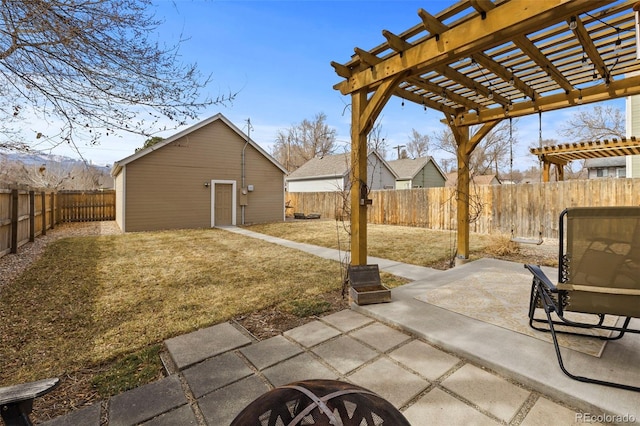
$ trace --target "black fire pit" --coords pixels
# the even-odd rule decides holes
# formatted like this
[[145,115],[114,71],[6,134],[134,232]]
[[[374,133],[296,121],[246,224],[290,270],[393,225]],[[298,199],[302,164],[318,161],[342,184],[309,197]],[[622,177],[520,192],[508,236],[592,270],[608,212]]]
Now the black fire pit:
[[300,425],[387,426],[411,426],[404,416],[390,403],[376,394],[364,388],[345,382],[330,380],[308,380],[293,383],[273,389],[259,397],[246,407],[232,422],[230,426],[269,426],[273,425],[294,426]]

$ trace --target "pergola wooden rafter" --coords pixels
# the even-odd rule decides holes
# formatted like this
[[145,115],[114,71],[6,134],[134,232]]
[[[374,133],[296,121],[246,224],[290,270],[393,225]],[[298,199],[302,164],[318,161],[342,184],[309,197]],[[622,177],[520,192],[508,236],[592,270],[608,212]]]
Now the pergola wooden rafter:
[[637,0],[463,0],[435,15],[418,9],[419,24],[399,34],[381,31],[386,41],[371,50],[355,49],[355,55],[346,63],[331,62],[335,72],[344,79],[333,87],[345,95],[351,95],[352,124],[351,128],[352,150],[351,233],[351,262],[355,265],[366,265],[367,253],[366,145],[368,132],[392,95],[442,112],[457,142],[458,179],[457,184],[457,255],[460,260],[469,259],[469,157],[481,139],[503,119],[612,99],[640,93],[640,62],[636,58],[635,22],[633,7]]
[[556,166],[557,176],[557,180],[564,180],[564,168],[570,161],[584,159],[601,158],[634,155],[640,155],[640,141],[633,137],[619,139],[590,141],[562,144],[554,146],[545,146],[537,148],[531,148],[530,152],[538,157],[543,165],[543,182],[549,182],[551,165]]

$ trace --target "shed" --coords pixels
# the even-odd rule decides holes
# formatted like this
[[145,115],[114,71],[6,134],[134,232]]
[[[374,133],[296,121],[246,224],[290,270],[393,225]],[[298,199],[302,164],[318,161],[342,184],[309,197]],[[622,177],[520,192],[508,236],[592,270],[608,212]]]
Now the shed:
[[154,145],[114,163],[111,173],[115,180],[116,194],[116,222],[123,231],[146,231],[166,229],[203,228],[218,226],[282,221],[285,217],[284,180],[286,170],[264,150],[221,114],[216,114]]
[[[341,154],[329,155],[313,158],[291,173],[286,179],[288,192],[339,192],[349,188],[351,161],[350,152]],[[368,167],[367,184],[370,190],[383,189],[394,189],[397,175],[377,151],[370,151],[367,157]]]
[[446,176],[431,156],[427,157],[421,157],[413,159],[400,159],[387,162],[389,166],[395,171],[398,176],[394,189],[428,188],[433,187],[445,187]]

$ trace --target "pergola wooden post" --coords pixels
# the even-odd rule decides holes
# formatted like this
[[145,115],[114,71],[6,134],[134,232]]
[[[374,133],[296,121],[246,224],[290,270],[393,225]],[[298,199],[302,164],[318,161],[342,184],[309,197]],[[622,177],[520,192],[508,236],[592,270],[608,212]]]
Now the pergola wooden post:
[[366,141],[367,135],[366,129],[362,128],[361,118],[366,104],[366,92],[362,91],[352,94],[351,162],[351,174],[350,178],[351,192],[351,265],[367,265],[367,204],[360,202],[363,189],[366,193],[367,159],[367,145]]
[[371,97],[367,97],[367,90],[360,90],[352,93],[351,164],[350,184],[351,188],[351,265],[367,265],[367,206],[369,205],[367,179],[367,136],[373,127],[375,121],[391,96],[395,87],[402,78],[402,73],[379,85]]
[[458,235],[457,244],[457,252],[456,263],[462,263],[469,258],[469,237],[470,231],[469,212],[470,176],[469,161],[471,154],[475,148],[480,142],[501,120],[496,120],[483,124],[481,128],[471,137],[469,127],[456,127],[454,123],[449,125],[456,141],[457,147],[456,151],[458,168],[456,191],[457,217],[457,231]]
[[[640,94],[640,61],[636,60],[634,0],[560,0],[526,1],[461,0],[434,16],[421,8],[418,12],[420,23],[397,35],[383,29],[384,43],[370,50],[356,48],[351,60],[343,64],[332,62],[335,72],[344,79],[333,87],[352,99],[351,260],[354,265],[366,265],[367,253],[367,135],[391,95],[441,112],[446,116],[457,142],[458,176],[457,195],[458,217],[458,259],[469,259],[469,157],[479,142],[500,120]],[[544,162],[545,181],[549,180],[550,162]],[[553,162],[558,169],[558,178],[563,178],[563,164]],[[469,126],[478,126],[479,130],[472,135]]]

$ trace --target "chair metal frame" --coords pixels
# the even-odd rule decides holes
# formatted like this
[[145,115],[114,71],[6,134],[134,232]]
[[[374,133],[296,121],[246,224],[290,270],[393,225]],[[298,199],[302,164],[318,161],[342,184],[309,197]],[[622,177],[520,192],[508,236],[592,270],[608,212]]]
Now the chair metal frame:
[[[627,333],[640,333],[640,330],[628,327],[632,317],[638,317],[637,312],[625,313],[623,307],[614,312],[608,312],[606,307],[591,307],[587,308],[572,306],[572,296],[579,292],[584,299],[584,293],[598,301],[598,297],[621,297],[640,302],[640,273],[631,275],[634,288],[619,288],[614,284],[619,275],[628,274],[625,270],[625,262],[635,262],[634,265],[640,265],[640,240],[640,220],[640,207],[583,207],[565,209],[559,216],[559,250],[558,285],[554,285],[539,266],[528,264],[524,265],[533,275],[529,308],[529,324],[533,329],[551,334],[560,369],[569,377],[578,381],[640,392],[640,387],[621,383],[607,381],[575,374],[568,371],[564,364],[558,342],[557,334],[561,333],[582,336],[596,337],[602,340],[616,340],[621,338]],[[589,287],[587,275],[576,285],[570,282],[572,274],[571,268],[577,269],[581,267],[580,262],[572,261],[572,253],[564,250],[565,237],[571,241],[573,229],[567,224],[567,235],[564,231],[565,219],[574,213],[579,214],[592,212],[596,213],[614,213],[613,221],[617,216],[638,221],[630,243],[625,241],[630,247],[626,255],[619,254],[610,249],[614,244],[624,244],[614,238],[600,239],[597,243],[606,248],[599,250],[601,261],[598,266],[611,276],[607,287],[597,286]],[[577,322],[565,318],[565,311],[594,314],[594,322]],[[625,318],[621,326],[608,326],[604,324],[607,315],[617,315]],[[590,330],[597,329],[615,332],[612,336],[596,336],[580,333],[580,329]],[[533,318],[537,308],[543,308],[546,319]],[[583,252],[593,250],[590,243]],[[558,327],[571,327],[573,330],[558,329]],[[538,326],[545,323],[547,327]]]

